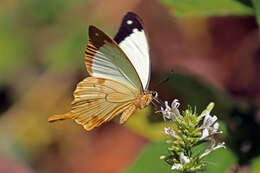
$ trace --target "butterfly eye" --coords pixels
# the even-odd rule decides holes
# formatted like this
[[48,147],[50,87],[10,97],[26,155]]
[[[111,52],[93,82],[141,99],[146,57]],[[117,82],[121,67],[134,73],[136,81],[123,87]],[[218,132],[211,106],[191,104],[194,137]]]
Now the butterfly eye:
[[159,94],[155,91],[152,91],[152,95],[153,97],[157,97],[158,95]]

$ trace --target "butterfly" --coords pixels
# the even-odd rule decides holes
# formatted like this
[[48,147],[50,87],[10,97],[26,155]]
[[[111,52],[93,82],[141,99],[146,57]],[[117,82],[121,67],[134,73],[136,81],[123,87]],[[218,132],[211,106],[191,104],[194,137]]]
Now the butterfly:
[[146,106],[149,105],[152,100],[157,98],[157,91],[148,91],[148,87],[150,80],[150,71],[151,63],[150,61],[148,43],[141,19],[134,12],[128,12],[123,18],[119,30],[114,39],[111,38],[102,31],[94,26],[89,26],[89,41],[85,51],[85,65],[90,76],[78,83],[74,95],[71,111],[65,114],[59,115],[53,115],[48,118],[48,122],[54,122],[58,120],[74,119],[76,123],[80,124],[88,131],[112,119],[117,115],[121,114],[120,123],[124,123],[135,111],[137,109],[142,109]]

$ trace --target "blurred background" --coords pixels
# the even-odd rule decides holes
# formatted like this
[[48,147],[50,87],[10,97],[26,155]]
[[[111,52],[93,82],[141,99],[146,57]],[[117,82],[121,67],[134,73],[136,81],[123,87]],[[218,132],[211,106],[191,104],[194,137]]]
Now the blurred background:
[[[84,50],[88,40],[87,30],[89,25],[95,25],[113,37],[119,27],[123,15],[128,11],[132,11],[138,14],[143,20],[149,41],[152,64],[151,89],[158,90],[160,99],[171,101],[175,98],[179,99],[182,109],[187,109],[187,105],[196,106],[199,112],[205,108],[210,101],[216,102],[215,113],[221,121],[221,127],[224,132],[219,138],[227,143],[227,149],[220,149],[208,156],[208,163],[207,173],[219,173],[223,172],[260,173],[260,82],[259,78],[260,68],[260,46],[257,18],[260,14],[260,4],[258,0],[135,0],[128,1],[112,0],[22,0],[1,0],[0,8],[0,173],[52,173],[56,172],[71,173],[115,173],[119,172],[130,173],[145,173],[172,172],[159,157],[167,151],[167,146],[164,141],[166,137],[163,133],[164,124],[159,114],[155,114],[156,108],[149,107],[144,110],[136,112],[124,126],[119,125],[116,120],[105,124],[89,132],[70,120],[53,124],[47,123],[47,117],[55,113],[64,113],[70,110],[70,103],[73,99],[72,94],[76,84],[88,75],[84,63]],[[169,80],[160,84],[165,78]]]

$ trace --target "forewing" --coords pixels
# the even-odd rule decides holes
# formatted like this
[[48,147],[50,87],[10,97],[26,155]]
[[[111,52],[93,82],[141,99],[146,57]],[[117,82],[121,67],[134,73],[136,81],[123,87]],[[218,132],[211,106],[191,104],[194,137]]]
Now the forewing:
[[124,53],[114,40],[113,40],[103,32],[95,27],[90,25],[89,30],[89,40],[88,45],[85,52],[85,59],[86,67],[88,71],[91,76],[103,78],[110,79],[132,86],[140,91],[143,91],[142,83],[134,67],[131,62]]
[[71,112],[73,116],[72,118],[79,124],[83,125],[86,130],[90,130],[113,118],[115,116],[123,112],[129,108],[132,104],[133,100],[135,100],[138,94],[137,90],[131,87],[115,81],[108,79],[92,77],[88,77],[78,84],[76,89],[74,93],[74,99],[72,103],[72,108]]
[[147,40],[141,20],[135,13],[129,12],[124,16],[120,28],[114,39],[119,45],[120,47],[125,53],[132,63],[136,70],[141,80],[142,84],[145,89],[148,87],[150,78],[150,64],[149,49]]

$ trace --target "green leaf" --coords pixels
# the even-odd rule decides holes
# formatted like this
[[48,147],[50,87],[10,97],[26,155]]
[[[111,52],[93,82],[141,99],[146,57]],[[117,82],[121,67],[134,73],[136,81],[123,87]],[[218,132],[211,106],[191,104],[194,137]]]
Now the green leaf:
[[225,149],[221,148],[223,149],[218,149],[214,151],[207,156],[206,156],[205,160],[207,161],[207,172],[214,173],[226,172],[229,169],[234,165],[237,163],[237,159],[233,153],[228,149]]
[[[169,7],[171,12],[174,16],[199,16],[203,15],[210,16],[216,16],[235,15],[252,15],[254,14],[253,9],[246,5],[242,3],[235,0],[161,0],[161,2]],[[254,0],[257,1],[259,0]]]
[[[182,106],[183,105],[191,105],[192,107],[196,106],[197,112],[202,112],[208,104],[210,102],[215,102],[215,107],[213,111],[212,109],[212,114],[216,114],[220,119],[222,115],[223,116],[229,115],[229,114],[232,109],[234,105],[232,99],[227,95],[223,92],[220,91],[216,89],[212,86],[206,83],[201,82],[200,80],[192,76],[190,76],[178,73],[175,73],[173,77],[165,84],[167,88],[171,91],[178,94],[177,97],[180,101]],[[185,101],[186,103],[183,102]]]
[[[166,154],[168,145],[163,141],[159,141],[161,142],[156,142],[152,143],[145,148],[145,149],[139,156],[133,164],[133,165],[126,169],[123,173],[135,173],[139,172],[144,173],[168,173],[173,172],[167,164],[163,161],[159,159],[162,155]],[[226,149],[219,149],[215,151],[214,151],[208,155],[205,159],[207,163],[207,171],[205,172],[216,173],[225,172],[237,163],[237,159],[233,153],[230,150]],[[196,149],[194,148],[193,152],[201,152],[205,147],[205,145],[199,145]],[[260,159],[259,159],[257,163],[259,163]],[[252,172],[255,173],[257,172]]]
[[160,156],[164,154],[167,150],[168,144],[165,143],[165,141],[160,141],[162,142],[151,143],[153,144],[148,145],[133,164],[133,165],[124,171],[122,172],[125,173],[173,173],[173,172],[169,166],[162,160],[160,160]]
[[253,6],[253,5],[251,1],[252,0],[236,0],[243,4],[247,6],[252,8]]
[[222,134],[221,132],[221,136],[225,139],[228,138],[228,134],[229,135],[226,123],[224,121],[218,120],[218,122],[220,125],[219,130],[223,132]]
[[260,171],[260,157],[258,157],[252,160],[251,169],[250,173],[259,173]]
[[253,6],[255,10],[256,15],[256,19],[259,27],[260,27],[260,1],[258,0],[252,0]]

